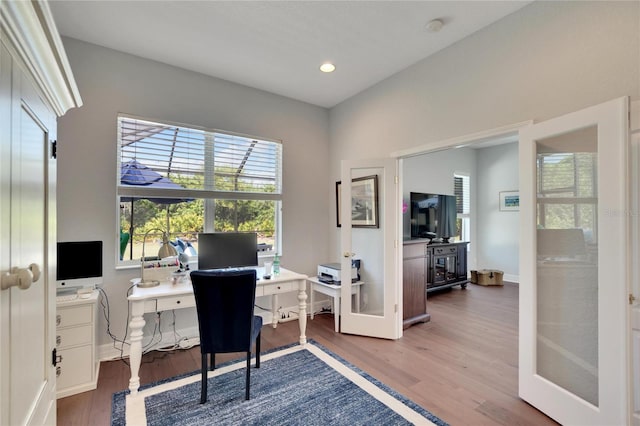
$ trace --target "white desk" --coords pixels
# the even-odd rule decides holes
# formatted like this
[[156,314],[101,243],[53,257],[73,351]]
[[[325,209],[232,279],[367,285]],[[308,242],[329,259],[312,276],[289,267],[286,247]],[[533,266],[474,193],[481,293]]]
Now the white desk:
[[[310,315],[312,320],[314,317],[314,293],[317,292],[333,297],[333,307],[335,331],[339,332],[340,301],[341,293],[341,285],[335,285],[326,283],[319,281],[317,277],[311,277],[306,279],[310,284]],[[357,313],[359,312],[360,304],[360,286],[365,283],[361,281],[352,283],[351,290],[351,295],[355,295],[356,303],[355,308]]]
[[[130,334],[130,365],[131,375],[129,386],[132,395],[137,393],[140,384],[139,371],[142,355],[143,328],[145,324],[144,314],[176,309],[195,307],[195,300],[192,286],[190,281],[186,281],[175,285],[168,282],[161,282],[157,287],[145,288],[133,287],[132,292],[128,297],[131,313],[131,320],[129,324]],[[307,276],[281,268],[280,274],[268,280],[261,279],[257,282],[256,297],[272,295],[272,311],[273,317],[272,324],[275,329],[278,323],[277,308],[277,294],[298,291],[299,311],[300,345],[306,344],[306,284]],[[262,268],[258,268],[258,277],[262,276]]]

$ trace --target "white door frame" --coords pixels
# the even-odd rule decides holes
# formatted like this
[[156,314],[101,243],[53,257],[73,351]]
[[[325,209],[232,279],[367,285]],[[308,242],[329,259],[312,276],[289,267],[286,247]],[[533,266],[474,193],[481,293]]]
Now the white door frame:
[[630,126],[631,174],[631,203],[630,207],[631,227],[631,262],[632,267],[631,274],[631,285],[629,293],[630,324],[629,329],[629,352],[631,354],[627,369],[632,373],[628,375],[630,381],[628,402],[630,410],[630,423],[634,426],[640,426],[640,262],[634,261],[640,257],[640,101],[636,101],[631,104]]

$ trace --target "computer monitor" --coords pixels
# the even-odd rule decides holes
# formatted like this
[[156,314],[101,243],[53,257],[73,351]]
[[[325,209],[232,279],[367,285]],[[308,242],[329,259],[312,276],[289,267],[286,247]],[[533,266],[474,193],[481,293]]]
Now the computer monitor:
[[202,270],[258,266],[257,245],[257,233],[232,232],[226,233],[218,232],[220,233],[202,233],[198,234],[198,269]]
[[86,287],[94,287],[103,283],[103,241],[73,241],[71,242],[57,242],[57,259],[56,288],[59,290]]
[[539,258],[548,259],[576,259],[586,256],[586,244],[583,229],[577,228],[569,229],[537,229],[537,253]]

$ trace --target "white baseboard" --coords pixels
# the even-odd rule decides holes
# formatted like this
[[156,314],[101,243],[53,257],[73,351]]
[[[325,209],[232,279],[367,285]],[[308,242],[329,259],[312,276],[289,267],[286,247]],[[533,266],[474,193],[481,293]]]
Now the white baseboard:
[[506,281],[514,283],[519,283],[519,275],[505,274],[503,277],[503,281]]

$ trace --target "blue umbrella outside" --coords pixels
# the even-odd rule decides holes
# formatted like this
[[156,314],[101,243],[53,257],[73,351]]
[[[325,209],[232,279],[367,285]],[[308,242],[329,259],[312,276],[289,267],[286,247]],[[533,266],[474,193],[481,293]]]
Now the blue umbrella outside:
[[[153,170],[147,166],[134,159],[121,165],[121,183],[126,185],[139,186],[167,189],[185,189],[180,185],[175,183],[168,178]],[[121,201],[133,201],[137,199],[146,199],[159,204],[173,204],[188,201],[192,201],[192,199],[178,199],[158,198],[136,197],[121,197]]]
[[[149,167],[135,160],[132,160],[121,164],[121,183],[125,185],[149,187],[167,189],[185,189],[180,185],[175,183],[168,178],[153,170]],[[167,232],[169,232],[169,214],[168,205],[173,204],[191,201],[194,199],[159,198],[141,197],[120,197],[121,202],[131,201],[131,228],[130,233],[131,253],[133,250],[133,201],[142,199],[146,199],[155,203],[167,205]]]

